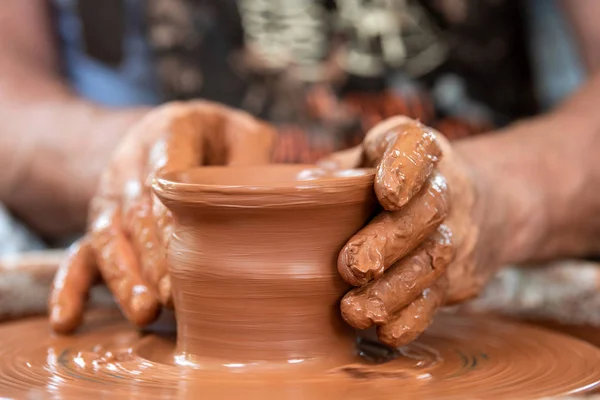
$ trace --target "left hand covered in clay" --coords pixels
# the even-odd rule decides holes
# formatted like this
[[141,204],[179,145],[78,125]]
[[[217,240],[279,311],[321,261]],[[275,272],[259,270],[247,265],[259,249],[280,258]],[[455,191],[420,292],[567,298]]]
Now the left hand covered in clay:
[[379,339],[384,343],[394,347],[405,345],[420,335],[430,324],[439,307],[464,300],[476,295],[495,270],[482,261],[487,255],[478,254],[482,240],[480,233],[481,222],[478,217],[484,204],[481,199],[476,201],[476,185],[469,167],[458,155],[447,140],[440,134],[414,120],[402,116],[389,119],[374,127],[367,135],[362,145],[333,155],[320,164],[329,168],[376,167],[375,192],[383,210],[365,227],[349,240],[339,255],[338,269],[344,280],[355,287],[341,301],[341,311],[346,322],[358,329],[366,329],[376,325]]
[[171,285],[165,261],[165,251],[171,232],[171,215],[154,194],[151,188],[154,177],[158,174],[203,165],[239,165],[262,164],[270,162],[276,132],[272,127],[243,112],[210,102],[168,103],[150,112],[126,134],[113,156],[101,179],[100,185],[91,203],[88,233],[83,239],[73,245],[66,260],[59,267],[49,301],[51,326],[55,331],[63,333],[72,331],[80,324],[89,290],[98,276],[102,277],[127,319],[139,326],[149,324],[157,317],[161,304],[169,306],[171,302]]

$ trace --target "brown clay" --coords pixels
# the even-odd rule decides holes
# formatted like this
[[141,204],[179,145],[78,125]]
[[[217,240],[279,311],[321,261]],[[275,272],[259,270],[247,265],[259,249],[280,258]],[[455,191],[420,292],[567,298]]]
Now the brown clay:
[[341,305],[342,315],[347,322],[358,329],[367,329],[374,325],[387,324],[392,316],[409,304],[422,293],[424,289],[432,286],[441,276],[453,255],[449,234],[442,226],[435,235],[429,238],[411,254],[399,261],[390,268],[390,273],[384,275],[380,278],[361,287],[353,289],[344,296]]
[[434,232],[447,215],[448,211],[448,200],[446,183],[442,177],[436,175],[427,181],[421,191],[415,195],[415,198],[400,211],[383,211],[367,226],[351,238],[339,255],[338,264],[338,270],[346,282],[356,286],[363,285],[374,279],[381,277],[386,269],[415,248]]
[[[53,284],[54,289],[51,293],[49,300],[49,310],[51,310],[51,314],[50,318],[54,321],[54,329],[58,332],[62,333],[72,331],[75,325],[79,325],[83,316],[84,304],[83,300],[87,297],[85,292],[92,286],[93,282],[97,279],[98,273],[93,267],[95,263],[93,251],[90,242],[89,238],[85,238],[70,248],[66,257],[61,260],[61,264],[66,264],[67,268],[60,268],[54,278]],[[64,315],[77,315],[81,317],[76,320],[65,323],[68,319]],[[68,275],[73,284],[65,285]]]
[[249,364],[270,361],[286,362],[292,360],[323,362],[339,365],[354,360],[354,332],[342,321],[339,311],[339,301],[348,288],[336,271],[335,263],[338,253],[350,236],[364,225],[372,214],[376,203],[372,188],[374,174],[372,170],[354,170],[331,172],[301,165],[271,166],[262,167],[207,167],[169,174],[156,180],[155,192],[174,216],[174,230],[167,256],[173,289],[178,328],[178,353],[189,362],[199,363],[198,357],[220,360],[224,362]]
[[416,341],[401,349],[394,360],[380,365],[369,365],[364,361],[339,367],[328,371],[302,368],[302,364],[266,364],[260,369],[231,364],[218,368],[214,366],[178,365],[174,340],[166,336],[139,333],[115,311],[88,313],[84,329],[72,336],[51,336],[47,318],[37,318],[0,325],[0,393],[7,398],[49,398],[72,399],[108,397],[112,399],[212,398],[219,399],[341,399],[356,400],[389,398],[398,399],[459,399],[470,398],[503,399],[509,398],[534,399],[588,392],[600,386],[600,351],[587,343],[539,328],[491,318],[440,313],[429,329]]
[[[172,282],[178,330],[177,339],[136,331],[113,312],[93,313],[85,329],[74,336],[48,337],[48,321],[39,318],[0,326],[0,393],[4,396],[78,398],[106,396],[113,398],[243,398],[250,399],[313,398],[343,399],[396,398],[508,398],[534,398],[590,390],[600,384],[600,350],[582,342],[534,328],[483,318],[442,314],[418,340],[400,349],[387,348],[373,341],[370,330],[362,332],[360,341],[339,315],[339,300],[349,288],[336,271],[337,254],[348,238],[364,224],[374,211],[373,170],[357,170],[330,172],[307,166],[271,166],[263,167],[208,167],[168,173],[156,179],[155,191],[173,215],[173,232],[168,251],[168,264]],[[402,282],[396,279],[408,265],[403,260],[391,268],[400,270],[347,295],[361,305],[366,295],[381,300],[395,319],[391,324],[380,326],[378,334],[390,342],[404,343],[430,325],[432,312],[443,301],[446,279],[433,279],[442,274],[452,250],[443,227],[408,258],[415,260],[414,280],[419,285],[436,281],[405,308],[394,296],[378,291],[378,285],[397,285],[396,294],[402,291]]]
[[[442,151],[436,140],[434,132],[414,120],[398,125],[396,119],[391,119],[375,127],[365,139],[364,148],[367,162],[371,165],[377,165],[377,179],[378,183],[375,187],[377,197],[380,203],[386,210],[391,211],[399,210],[408,203],[419,190],[430,176],[442,155]],[[385,153],[388,157],[382,157]]]
[[77,327],[89,289],[90,280],[82,276],[100,275],[128,319],[137,325],[143,326],[154,321],[162,305],[168,307],[172,305],[171,286],[164,253],[171,230],[170,215],[153,194],[151,186],[156,173],[180,170],[208,164],[231,165],[265,164],[270,160],[275,134],[274,128],[241,111],[205,101],[168,103],[150,112],[127,132],[103,173],[96,193],[91,201],[87,239],[74,247],[70,258],[62,266],[51,306],[51,323],[56,332],[69,332]]

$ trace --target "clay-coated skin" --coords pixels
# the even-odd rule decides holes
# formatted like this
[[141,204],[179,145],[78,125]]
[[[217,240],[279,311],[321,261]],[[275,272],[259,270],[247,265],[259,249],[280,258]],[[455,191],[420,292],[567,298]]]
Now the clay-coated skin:
[[593,391],[600,381],[600,351],[587,343],[541,329],[485,317],[472,317],[440,313],[430,328],[419,338],[402,349],[395,360],[381,365],[348,365],[328,370],[300,363],[272,363],[261,367],[232,364],[218,368],[203,368],[197,365],[178,365],[174,342],[169,337],[139,333],[116,312],[108,313],[89,312],[82,330],[71,336],[50,335],[47,318],[28,319],[4,324],[0,327],[0,391],[4,397],[17,399],[38,398],[76,399],[97,398],[126,399],[248,399],[252,400],[313,399],[353,400],[380,399],[529,399],[554,398]]
[[[209,103],[184,103],[168,105],[152,113],[130,133],[107,170],[91,209],[89,244],[82,243],[64,264],[51,299],[51,322],[58,332],[70,332],[78,325],[87,287],[68,288],[93,281],[91,274],[98,269],[128,319],[141,326],[155,320],[161,303],[170,307],[172,293],[165,252],[171,233],[170,213],[150,193],[149,184],[159,171],[164,173],[203,165],[263,164],[270,160],[273,137],[273,129],[249,116]],[[440,234],[439,227],[444,224],[444,234],[451,244],[453,256],[436,268],[447,285],[418,276],[404,286],[412,287],[410,294],[401,295],[394,310],[384,319],[371,318],[368,311],[350,310],[349,302],[345,302],[343,314],[349,324],[358,328],[373,324],[383,327],[378,332],[390,331],[394,325],[402,331],[407,329],[403,321],[412,309],[421,321],[430,322],[439,306],[474,297],[496,269],[495,242],[479,235],[482,217],[487,212],[485,199],[476,197],[476,183],[468,168],[441,135],[417,122],[404,117],[395,117],[381,123],[369,132],[361,146],[334,155],[322,163],[323,168],[331,170],[364,166],[376,168],[374,191],[383,210],[369,224],[350,239],[338,256],[338,271],[347,283],[359,287],[399,271],[394,265],[402,262],[429,237]],[[401,345],[417,335],[399,332],[379,337],[384,342],[393,346]],[[98,267],[83,267],[86,263],[77,260],[87,257],[86,245],[91,247]],[[383,290],[398,294],[403,288],[388,286]],[[426,304],[417,313],[415,306]],[[413,328],[420,333],[425,325]]]
[[171,305],[171,285],[165,261],[165,251],[171,231],[171,216],[152,193],[150,186],[157,173],[183,169],[201,165],[236,165],[263,164],[269,162],[275,133],[271,127],[245,113],[212,103],[196,101],[187,103],[171,103],[152,111],[131,129],[119,146],[101,179],[100,185],[90,207],[88,236],[75,245],[69,258],[62,263],[50,301],[50,321],[54,331],[66,333],[74,330],[79,324],[88,290],[98,272],[113,294],[125,316],[136,325],[143,326],[151,322],[157,317],[161,305]]
[[[380,341],[391,346],[401,346],[415,339],[432,321],[439,307],[468,299],[476,295],[497,268],[494,242],[479,234],[486,203],[484,198],[478,198],[476,182],[468,167],[454,151],[443,136],[416,121],[401,116],[386,120],[368,132],[362,145],[330,157],[320,164],[327,168],[376,167],[375,192],[383,210],[369,224],[350,239],[339,255],[338,270],[346,282],[357,287],[346,295],[341,304],[342,315],[349,324],[361,330],[376,325]],[[484,250],[485,254],[476,253],[475,249]]]
[[62,265],[69,265],[69,268],[59,268],[54,278],[53,283],[54,289],[51,293],[49,301],[49,307],[51,311],[50,319],[54,322],[55,329],[60,332],[66,332],[72,329],[72,326],[81,324],[82,319],[85,306],[84,302],[87,298],[87,291],[92,285],[97,278],[98,272],[95,266],[94,256],[90,238],[86,237],[75,244],[70,248],[66,257],[61,262]]
[[[360,329],[367,329],[375,324],[380,325],[387,324],[394,315],[406,306],[414,299],[421,295],[423,291],[422,286],[429,287],[433,285],[445,271],[453,255],[453,251],[448,231],[441,225],[438,234],[427,239],[421,246],[390,268],[388,273],[379,278],[352,290],[344,297],[341,307],[344,318],[352,322],[354,326]],[[416,280],[419,284],[415,285]]]

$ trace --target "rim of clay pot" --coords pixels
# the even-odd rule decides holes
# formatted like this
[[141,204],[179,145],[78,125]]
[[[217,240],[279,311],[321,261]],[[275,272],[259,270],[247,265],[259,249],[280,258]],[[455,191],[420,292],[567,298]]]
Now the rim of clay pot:
[[315,165],[305,164],[269,164],[257,166],[206,166],[160,174],[154,179],[153,188],[158,197],[165,201],[172,201],[222,206],[266,207],[274,206],[310,204],[355,203],[363,202],[374,196],[373,189],[375,170],[363,168],[329,171],[327,176],[321,176],[317,179],[309,179],[324,170]]

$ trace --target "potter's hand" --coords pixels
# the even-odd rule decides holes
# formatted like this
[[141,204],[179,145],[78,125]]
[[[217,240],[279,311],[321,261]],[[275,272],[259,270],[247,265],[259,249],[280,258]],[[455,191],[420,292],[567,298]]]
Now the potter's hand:
[[322,163],[331,167],[376,166],[375,191],[383,210],[364,228],[351,238],[339,255],[338,269],[344,280],[355,287],[343,299],[341,305],[342,315],[349,324],[362,330],[376,325],[379,339],[390,346],[401,346],[413,340],[429,326],[436,311],[442,305],[459,301],[476,295],[487,278],[486,273],[481,272],[473,254],[478,237],[478,226],[472,217],[475,204],[474,185],[467,168],[442,135],[406,117],[394,117],[379,124],[368,133],[362,146],[331,156]]
[[157,173],[185,169],[199,165],[258,164],[269,162],[275,133],[272,128],[245,113],[207,102],[171,103],[151,112],[130,130],[119,146],[103,175],[96,195],[91,202],[88,235],[72,247],[70,254],[57,273],[49,302],[51,327],[58,332],[70,332],[80,324],[88,291],[98,275],[103,278],[126,317],[137,325],[142,326],[154,321],[162,304],[168,306],[171,302],[171,286],[165,262],[165,252],[171,225],[171,215],[155,197],[151,189],[152,180]]

